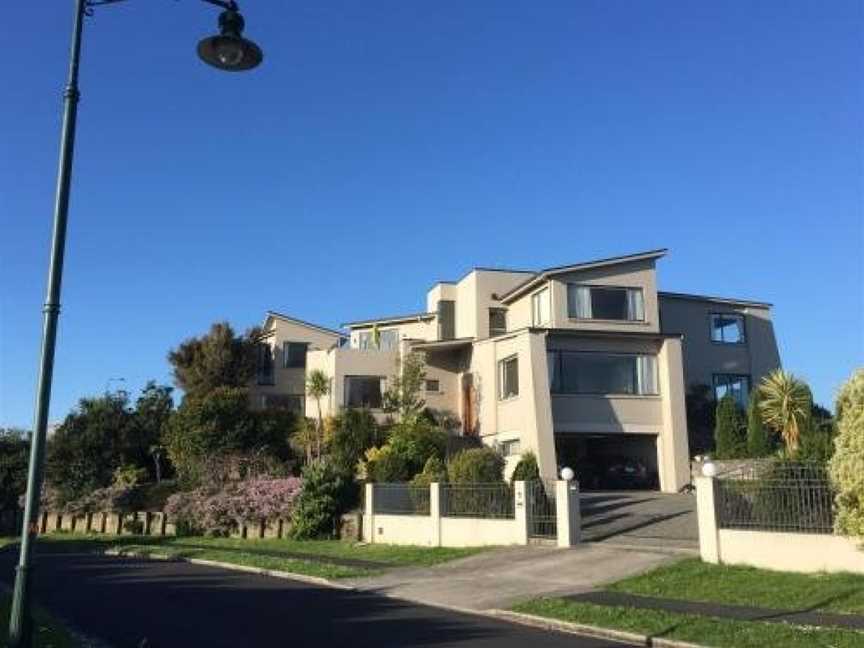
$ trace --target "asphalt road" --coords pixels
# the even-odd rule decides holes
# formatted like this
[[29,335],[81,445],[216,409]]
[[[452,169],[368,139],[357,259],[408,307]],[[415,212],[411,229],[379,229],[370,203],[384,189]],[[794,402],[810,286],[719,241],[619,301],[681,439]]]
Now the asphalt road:
[[[117,648],[138,647],[146,637],[148,648],[245,646],[254,647],[287,646],[342,647],[346,648],[404,646],[471,646],[495,648],[584,648],[619,647],[620,643],[538,630],[501,621],[403,602],[380,595],[320,587],[298,582],[176,562],[147,561],[99,556],[83,553],[39,553],[33,592],[39,603],[74,629]],[[16,552],[0,552],[0,578],[11,585]]]

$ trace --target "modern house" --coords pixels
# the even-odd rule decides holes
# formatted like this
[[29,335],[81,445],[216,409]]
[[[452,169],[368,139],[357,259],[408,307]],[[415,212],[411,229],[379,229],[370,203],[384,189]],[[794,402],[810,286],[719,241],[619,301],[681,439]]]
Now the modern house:
[[[427,364],[426,405],[456,423],[457,432],[501,449],[511,470],[522,453],[530,449],[537,455],[542,475],[552,478],[563,464],[573,466],[580,478],[611,464],[647,467],[661,490],[673,493],[689,483],[689,458],[685,403],[686,385],[706,383],[719,398],[729,391],[744,405],[751,385],[780,364],[768,303],[657,291],[655,264],[667,251],[656,250],[535,271],[474,268],[457,281],[439,281],[427,293],[424,312],[348,322],[346,335],[270,312],[265,322],[271,364],[277,367],[264,375],[273,382],[254,391],[267,404],[285,403],[298,409],[302,394],[301,345],[305,345],[305,370],[322,369],[332,382],[324,413],[334,413],[342,407],[368,407],[379,413],[388,378],[398,371],[398,361],[409,352],[423,352]],[[315,403],[307,398],[306,412],[315,412]]]

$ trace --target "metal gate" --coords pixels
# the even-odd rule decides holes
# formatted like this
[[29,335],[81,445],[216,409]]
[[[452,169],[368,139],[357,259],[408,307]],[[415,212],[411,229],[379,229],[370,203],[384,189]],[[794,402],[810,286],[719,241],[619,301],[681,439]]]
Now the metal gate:
[[526,508],[529,538],[557,539],[557,531],[556,482],[552,480],[537,480],[526,482]]

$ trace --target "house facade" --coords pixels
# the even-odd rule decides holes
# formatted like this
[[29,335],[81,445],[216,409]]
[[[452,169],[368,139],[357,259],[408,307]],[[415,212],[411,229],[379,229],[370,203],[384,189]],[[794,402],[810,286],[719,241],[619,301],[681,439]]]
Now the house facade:
[[[667,251],[657,250],[529,272],[476,267],[456,282],[438,282],[427,292],[425,312],[348,322],[344,339],[335,331],[315,330],[316,339],[307,343],[305,370],[320,369],[331,379],[331,389],[323,408],[329,415],[344,407],[369,407],[381,417],[382,393],[405,353],[422,351],[426,362],[425,403],[460,433],[501,449],[510,471],[525,451],[535,452],[543,477],[554,477],[562,465],[572,466],[585,486],[601,486],[605,470],[648,473],[648,484],[671,493],[689,484],[689,455],[685,405],[686,386],[695,383],[707,384],[719,398],[729,391],[744,405],[751,385],[780,364],[768,304],[657,291],[656,263]],[[270,313],[264,329],[272,332],[270,349],[284,358],[286,337],[305,335],[307,331]],[[260,393],[265,397],[282,389],[276,381]],[[314,412],[317,404],[306,398],[306,412]]]

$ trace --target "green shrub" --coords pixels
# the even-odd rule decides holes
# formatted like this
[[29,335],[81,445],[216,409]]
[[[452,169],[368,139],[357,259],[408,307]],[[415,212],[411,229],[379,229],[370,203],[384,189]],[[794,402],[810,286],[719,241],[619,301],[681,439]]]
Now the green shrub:
[[844,535],[856,537],[864,537],[864,369],[857,369],[841,389],[836,400],[837,434],[835,442],[835,452],[829,464],[830,475],[838,493],[836,500],[837,514],[835,525],[836,531]]
[[367,451],[364,464],[367,480],[378,482],[406,482],[423,469],[429,458],[434,456],[443,459],[446,448],[447,436],[444,431],[425,420],[419,419],[413,421],[396,424],[392,428],[388,442],[380,448],[373,448]]
[[297,539],[330,538],[336,535],[339,517],[346,509],[344,504],[352,487],[357,487],[350,478],[339,471],[330,462],[322,461],[306,465],[302,472],[302,490],[296,504],[292,518],[291,537]]
[[522,455],[511,476],[511,484],[516,481],[530,481],[540,479],[540,474],[536,456],[532,451],[526,451]]
[[142,535],[144,531],[144,522],[136,517],[134,518],[128,518],[123,521],[122,528],[123,531],[134,535]]
[[747,456],[753,458],[759,458],[767,456],[771,454],[773,450],[773,446],[769,432],[762,423],[761,415],[759,409],[759,388],[752,390],[747,412],[747,430],[746,434],[747,452]]
[[505,462],[499,452],[492,448],[486,447],[482,448],[475,448],[461,451],[450,460],[447,465],[447,473],[451,483],[486,483],[502,481]]
[[332,437],[329,441],[330,456],[335,465],[343,472],[353,474],[364,457],[366,451],[374,447],[380,446],[386,442],[386,432],[379,426],[371,412],[367,409],[353,409],[349,408],[342,411],[331,423]]
[[716,412],[715,437],[715,447],[716,457],[722,459],[741,458],[745,453],[745,441],[743,431],[744,425],[739,407],[731,395],[726,395],[718,402]]
[[438,456],[432,456],[427,461],[422,472],[418,473],[412,480],[412,485],[420,487],[427,487],[432,483],[443,483],[447,482],[447,471],[444,463]]

